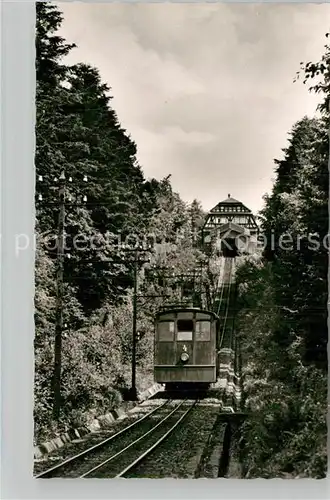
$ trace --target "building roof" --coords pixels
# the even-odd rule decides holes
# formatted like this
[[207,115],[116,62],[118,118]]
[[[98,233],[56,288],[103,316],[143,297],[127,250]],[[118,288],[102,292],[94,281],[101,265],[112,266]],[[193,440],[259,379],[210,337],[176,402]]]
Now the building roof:
[[224,200],[220,202],[214,207],[211,209],[210,213],[217,212],[219,211],[219,207],[221,206],[232,205],[236,205],[240,206],[244,208],[244,212],[249,213],[251,213],[251,210],[246,207],[243,203],[239,201],[234,198],[233,199],[229,193],[227,199]]
[[239,225],[232,222],[228,222],[221,225],[220,234],[227,231],[227,230],[231,230],[237,233],[244,233],[244,227]]
[[241,202],[233,198],[232,198],[230,194],[229,193],[227,199],[226,199],[218,203],[221,204],[226,204],[230,203],[237,204],[241,204]]

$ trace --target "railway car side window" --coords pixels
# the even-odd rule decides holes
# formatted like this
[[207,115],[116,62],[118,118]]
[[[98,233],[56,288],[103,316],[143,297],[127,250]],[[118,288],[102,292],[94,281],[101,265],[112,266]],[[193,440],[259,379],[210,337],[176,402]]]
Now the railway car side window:
[[187,320],[179,319],[177,322],[177,340],[180,341],[192,341],[193,335],[193,320]]
[[173,341],[174,333],[174,321],[163,321],[158,323],[158,340],[161,341]]
[[196,321],[196,341],[210,341],[211,325],[210,321]]

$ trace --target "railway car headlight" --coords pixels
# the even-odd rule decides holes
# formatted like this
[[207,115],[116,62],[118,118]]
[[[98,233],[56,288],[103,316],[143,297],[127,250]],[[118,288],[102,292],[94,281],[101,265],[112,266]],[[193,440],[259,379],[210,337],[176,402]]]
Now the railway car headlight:
[[189,355],[185,352],[183,352],[180,357],[181,361],[183,362],[187,362],[189,358]]

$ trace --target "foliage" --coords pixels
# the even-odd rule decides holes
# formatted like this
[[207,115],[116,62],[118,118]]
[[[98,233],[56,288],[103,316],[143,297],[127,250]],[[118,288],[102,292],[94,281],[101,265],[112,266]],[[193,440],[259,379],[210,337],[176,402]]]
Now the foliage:
[[[298,77],[303,73],[304,83],[313,81],[310,87],[311,91],[322,94],[325,98],[319,107],[320,111],[325,115],[329,115],[330,107],[330,45],[327,43],[324,47],[325,51],[321,58],[321,60],[317,62],[313,62],[301,63],[301,71],[296,73]],[[329,39],[330,33],[326,33],[325,37]],[[317,82],[314,82],[316,78]]]
[[328,179],[328,137],[325,119],[312,119],[304,118],[293,127],[288,146],[284,151],[284,158],[276,163],[276,178],[272,193],[265,198],[265,208],[262,213],[262,229],[268,237],[263,259],[258,262],[249,261],[239,269],[238,276],[241,303],[238,325],[241,342],[243,374],[244,405],[250,416],[244,427],[245,455],[246,477],[324,477],[326,468],[327,346],[327,285],[328,251],[324,243],[327,233]]
[[276,160],[276,178],[271,196],[265,196],[265,208],[262,212],[262,230],[268,239],[263,258],[258,262],[248,262],[240,268],[238,273],[241,307],[238,321],[242,353],[244,404],[250,416],[243,426],[245,477],[325,477],[327,460],[326,438],[327,390],[327,344],[328,196],[329,176],[328,172],[329,150],[329,45],[325,45],[325,52],[320,62],[302,64],[300,74],[304,74],[304,83],[315,79],[309,90],[323,94],[324,99],[319,108],[322,113],[322,119],[304,118],[293,126],[283,160]]
[[[182,272],[193,266],[201,252],[194,248],[197,242],[193,234],[204,219],[200,204],[195,200],[191,206],[183,202],[178,194],[173,192],[169,178],[146,180],[136,158],[136,145],[120,124],[111,103],[110,87],[102,83],[98,70],[87,64],[67,65],[63,59],[75,46],[57,35],[63,16],[53,4],[38,2],[36,6],[36,65],[37,81],[36,104],[36,142],[35,163],[37,176],[36,195],[37,216],[36,227],[37,234],[35,312],[35,435],[38,441],[67,426],[84,424],[99,414],[117,406],[131,383],[134,259],[118,242],[134,245],[137,240],[145,245],[150,241],[154,247],[149,264],[138,263],[139,292],[138,307],[137,384],[142,389],[152,381],[153,335],[153,315],[163,303],[165,294],[176,294],[171,287],[152,285],[144,268],[153,265],[165,267],[178,266]],[[51,383],[53,375],[56,298],[56,261],[59,206],[59,176],[65,172],[65,231],[63,335],[62,350],[62,410],[60,423],[52,421],[52,398]]]

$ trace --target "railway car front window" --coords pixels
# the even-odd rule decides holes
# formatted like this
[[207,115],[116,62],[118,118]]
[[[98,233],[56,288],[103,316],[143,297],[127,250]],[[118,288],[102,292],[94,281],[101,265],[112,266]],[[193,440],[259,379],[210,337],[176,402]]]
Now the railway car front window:
[[193,335],[193,321],[191,320],[178,320],[177,323],[177,340],[180,341],[192,341]]
[[196,321],[196,341],[209,341],[210,339],[211,325],[210,321]]
[[174,333],[174,321],[163,321],[158,324],[158,340],[161,341],[173,341]]

